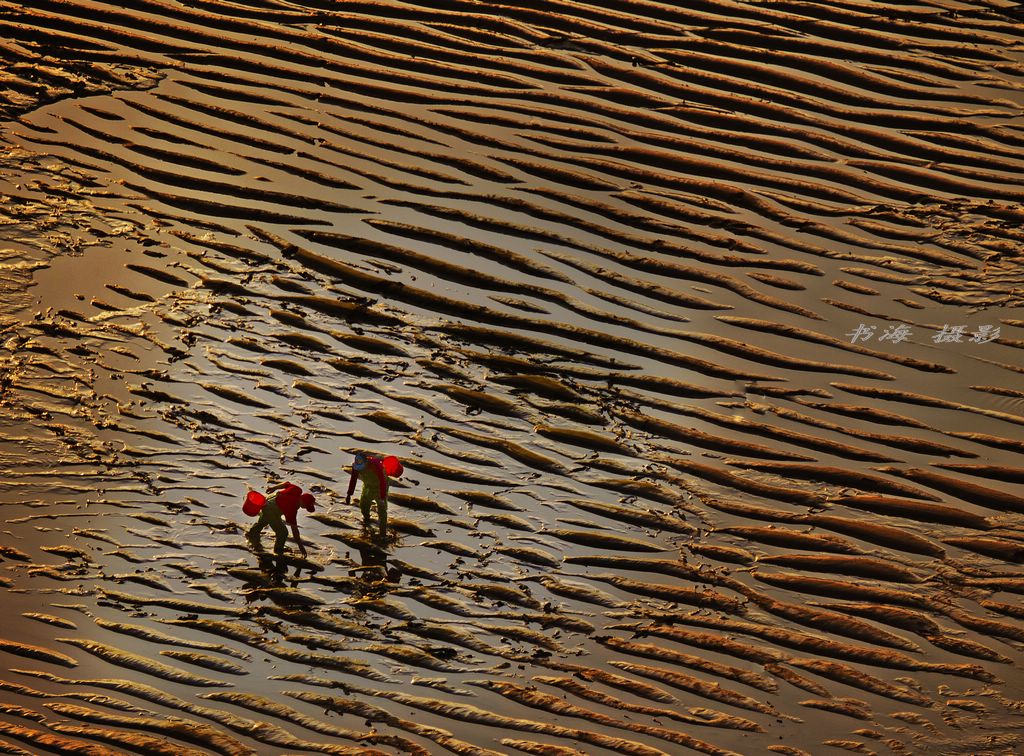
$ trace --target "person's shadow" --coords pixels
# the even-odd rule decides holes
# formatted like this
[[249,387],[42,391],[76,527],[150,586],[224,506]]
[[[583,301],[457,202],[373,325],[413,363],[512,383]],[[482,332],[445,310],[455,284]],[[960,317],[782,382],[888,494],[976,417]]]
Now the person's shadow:
[[360,566],[351,568],[349,574],[355,577],[359,577],[365,580],[373,582],[383,579],[386,575],[387,567],[388,552],[369,539],[360,539],[352,543],[359,555]]
[[257,556],[260,571],[267,577],[267,587],[271,586],[276,587],[283,585],[285,574],[287,570],[288,562],[284,555],[272,555],[266,552],[259,552]]
[[389,552],[380,544],[384,543],[379,539],[358,538],[348,544],[357,551],[359,555],[360,565],[349,569],[350,576],[355,577],[365,584],[365,596],[381,595],[388,592],[389,584],[397,583],[402,575],[401,570],[394,566],[388,567]]

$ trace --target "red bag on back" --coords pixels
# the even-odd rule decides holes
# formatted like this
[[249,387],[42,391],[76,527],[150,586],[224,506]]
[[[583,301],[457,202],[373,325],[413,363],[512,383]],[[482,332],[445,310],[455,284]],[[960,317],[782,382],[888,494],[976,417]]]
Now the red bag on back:
[[266,501],[266,497],[261,493],[254,491],[249,491],[246,497],[242,508],[244,513],[249,516],[255,516],[259,514],[263,507]]
[[390,477],[398,478],[403,474],[404,469],[399,459],[395,456],[388,456],[383,458],[382,463],[384,472]]

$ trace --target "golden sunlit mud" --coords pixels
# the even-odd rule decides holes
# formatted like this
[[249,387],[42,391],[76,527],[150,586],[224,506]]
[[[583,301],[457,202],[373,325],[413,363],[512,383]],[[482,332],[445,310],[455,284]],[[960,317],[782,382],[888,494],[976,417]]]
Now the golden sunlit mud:
[[[0,520],[0,752],[15,754],[637,754],[1017,753],[1024,749],[1023,446],[1024,250],[1024,15],[1008,0],[906,4],[616,0],[507,3],[37,0],[4,2],[0,48]],[[306,551],[260,552],[247,541],[242,497],[287,479],[316,496],[316,512],[299,514]],[[358,503],[344,504],[354,452],[398,456],[406,471],[392,480],[387,536],[364,531]]]

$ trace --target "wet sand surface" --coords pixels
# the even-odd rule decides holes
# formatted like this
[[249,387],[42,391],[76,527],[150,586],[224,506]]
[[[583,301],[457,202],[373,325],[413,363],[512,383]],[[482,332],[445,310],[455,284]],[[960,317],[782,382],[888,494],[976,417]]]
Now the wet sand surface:
[[[1024,54],[1020,9],[1008,3],[702,2],[357,3],[36,1],[3,3],[2,160],[0,536],[0,753],[339,754],[1020,753],[1024,748],[1024,566],[1023,232]],[[288,478],[319,496],[316,515],[300,514],[310,559],[289,556],[284,574],[245,546],[244,491]],[[407,470],[392,490],[393,541],[374,545],[344,498],[352,451],[397,453]],[[934,342],[944,326],[967,326],[960,341]],[[875,327],[871,339],[850,343],[859,325]]]

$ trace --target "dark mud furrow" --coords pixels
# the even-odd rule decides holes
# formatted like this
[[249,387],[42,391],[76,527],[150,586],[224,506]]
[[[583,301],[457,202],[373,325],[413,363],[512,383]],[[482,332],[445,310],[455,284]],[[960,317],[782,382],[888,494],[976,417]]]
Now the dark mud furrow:
[[390,297],[416,306],[450,315],[465,317],[481,322],[504,327],[517,327],[523,330],[540,332],[644,357],[714,375],[737,377],[758,377],[719,367],[713,363],[691,357],[681,352],[662,349],[632,339],[618,338],[605,332],[552,322],[541,322],[513,315],[500,313],[461,301],[432,294],[422,289],[388,281],[377,276],[366,274],[347,264],[326,258],[262,231],[261,235],[277,246],[286,254],[299,260],[312,269],[335,277],[337,281],[365,292],[384,292]]
[[[916,80],[901,82],[867,69],[844,66],[825,57],[789,52],[783,49],[759,50],[752,46],[704,38],[693,40],[690,49],[714,56],[719,65],[731,63],[738,70],[748,71],[784,88],[792,86],[807,93],[818,92],[838,98],[865,98],[865,92],[926,101],[938,100],[968,104],[986,105],[992,102],[989,98],[962,93],[947,85],[938,77],[916,77]],[[805,74],[817,75],[829,82],[845,84],[853,90],[838,87],[833,84],[823,84]],[[667,48],[665,55],[678,56],[679,52]],[[905,57],[904,62],[911,67],[916,62]],[[899,107],[899,103],[890,101],[889,107]],[[759,41],[763,43],[769,38],[764,34]],[[798,42],[793,37],[784,43]],[[770,68],[763,63],[768,63],[778,68]]]
[[[322,68],[337,73],[369,76],[373,69],[349,63],[350,58],[381,66],[379,77],[399,84],[419,81],[419,76],[396,72],[402,64],[418,73],[437,76],[458,76],[458,70],[429,61],[418,61],[414,58],[379,53],[359,46],[336,43],[332,45],[339,54],[326,59],[315,52],[299,52],[300,45],[314,50],[324,45],[304,45],[304,43],[322,41],[322,37],[314,35],[290,34],[288,41],[293,50],[288,54],[278,45],[253,40],[262,39],[266,30],[262,24],[258,29],[259,36],[253,38],[251,29],[232,20],[231,27],[237,36],[219,36],[206,29],[205,23],[186,25],[149,18],[127,11],[109,8],[98,10],[71,3],[44,2],[38,3],[35,22],[59,28],[81,30],[85,36],[120,42],[132,37],[119,30],[132,29],[145,32],[140,38],[146,40],[147,47],[155,45],[154,37],[177,39],[208,49],[228,49],[247,55],[296,62],[315,69]],[[449,78],[446,85],[470,93],[483,93],[488,90],[471,85],[458,86]],[[524,85],[507,76],[496,78],[517,88]],[[179,55],[189,55],[192,50],[176,45]],[[474,81],[474,72],[466,71],[462,76]],[[98,24],[86,19],[83,15],[98,19]],[[170,45],[159,43],[165,51]],[[61,15],[44,15],[48,11]]]
[[[660,409],[689,416],[703,422],[721,427],[730,428],[741,433],[761,436],[808,450],[814,450],[826,452],[849,459],[872,460],[889,458],[862,449],[794,431],[781,429],[765,424],[746,421],[742,416],[724,414],[682,407],[674,403],[667,406],[663,404],[653,405]],[[716,438],[679,424],[628,412],[619,415],[625,422],[637,428],[655,432],[665,437],[699,445],[698,438]],[[745,443],[735,438],[729,442],[720,441],[718,445],[709,447],[722,451],[736,450],[748,456],[770,459],[808,459],[807,455],[796,452],[789,452],[777,446]],[[656,455],[657,460],[673,466],[677,460]]]
[[469,285],[476,288],[527,295],[559,304],[572,311],[596,321],[625,326],[634,330],[659,330],[653,326],[584,305],[581,301],[547,288],[487,275],[466,267],[449,263],[387,244],[372,242],[358,237],[312,232],[299,232],[306,240],[344,251],[351,251],[394,262],[401,263],[450,282]]
[[[775,114],[780,120],[806,125],[823,122],[827,119],[842,120],[843,126],[833,126],[830,131],[860,132],[870,137],[870,130],[857,127],[858,122],[905,128],[924,127],[942,124],[946,131],[977,133],[985,133],[986,129],[966,120],[970,116],[994,114],[1000,110],[979,111],[954,108],[946,110],[918,105],[913,112],[886,108],[869,110],[861,104],[855,109],[840,107],[819,96],[808,96],[756,82],[728,71],[729,63],[715,65],[715,59],[705,57],[709,71],[700,66],[687,66],[690,75],[680,74],[675,66],[679,61],[668,60],[669,65],[653,73],[646,67],[642,70],[595,60],[591,64],[608,77],[633,84],[660,95],[681,96],[688,100],[756,115]],[[704,57],[698,54],[684,54],[677,54],[681,60]],[[742,73],[750,75],[749,68]],[[670,53],[669,58],[678,56]]]
[[[1011,11],[969,2],[958,7],[839,4],[537,0],[503,5],[362,0],[340,4],[42,0],[5,4],[0,142],[0,394],[3,398],[0,585],[11,608],[0,645],[12,671],[0,684],[0,750],[16,753],[452,753],[635,754],[872,751],[986,750],[965,729],[1010,744],[1021,658],[1021,475],[1020,308],[1021,31]],[[275,558],[247,549],[238,497],[285,478],[316,494],[317,513],[298,515],[308,554]],[[357,448],[399,455],[407,471],[392,487],[389,541],[372,540],[345,499],[348,460]],[[965,325],[959,339],[934,340],[944,325]],[[880,338],[902,324],[905,339]]]
[[[595,146],[553,137],[532,137],[542,144],[559,150],[603,155],[614,160],[591,161],[579,157],[578,164],[607,170],[618,164],[657,166],[689,176],[698,176],[716,180],[738,180],[742,177],[754,185],[808,196],[816,199],[852,203],[857,201],[857,196],[831,186],[815,184],[792,176],[801,174],[822,179],[841,186],[850,186],[855,183],[853,176],[845,175],[840,170],[776,160],[752,159],[741,153],[719,148],[691,145],[681,140],[662,139],[658,144],[663,150],[630,148],[618,146]],[[870,190],[872,194],[899,199],[907,199],[904,190],[861,178],[856,184],[863,190]],[[692,151],[718,160],[711,161],[683,155]],[[753,166],[773,171],[773,173],[749,170]],[[553,161],[556,157],[548,153],[538,154]],[[732,168],[732,163],[739,163],[742,167]]]
[[[868,128],[845,125],[840,129],[820,118],[772,104],[766,105],[766,100],[751,97],[741,98],[723,96],[720,89],[708,89],[701,93],[689,88],[672,87],[663,95],[635,95],[633,91],[607,87],[574,88],[576,94],[603,98],[600,103],[581,97],[554,97],[542,95],[530,95],[531,99],[567,107],[583,108],[601,116],[616,116],[630,110],[621,106],[641,105],[686,117],[705,121],[722,131],[736,120],[757,123],[755,130],[768,135],[780,136],[798,129],[802,139],[853,157],[890,159],[891,152],[896,164],[909,159],[940,159],[942,153],[933,146]],[[895,191],[906,199],[925,196],[912,187],[889,184],[890,191]],[[902,125],[909,129],[926,129],[939,124],[926,120],[902,124],[887,124],[895,128]],[[816,136],[812,133],[816,127],[842,135],[839,139],[833,136]],[[829,188],[810,185],[811,193],[829,193]],[[789,125],[788,131],[780,125],[764,125],[763,118]],[[689,104],[695,94],[702,94],[703,103]],[[672,103],[677,99],[682,99],[688,104],[676,106]],[[999,141],[1015,144],[1003,134]],[[843,195],[834,189],[830,192],[835,196]],[[625,70],[613,69],[612,72],[624,74]],[[721,171],[728,173],[730,167],[722,166]],[[909,153],[915,158],[900,157]],[[784,183],[800,185],[792,180]],[[974,130],[968,130],[968,135],[975,134]],[[961,119],[958,124],[970,122]],[[630,96],[622,96],[625,90]],[[738,111],[738,117],[730,114]]]

